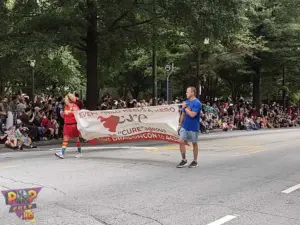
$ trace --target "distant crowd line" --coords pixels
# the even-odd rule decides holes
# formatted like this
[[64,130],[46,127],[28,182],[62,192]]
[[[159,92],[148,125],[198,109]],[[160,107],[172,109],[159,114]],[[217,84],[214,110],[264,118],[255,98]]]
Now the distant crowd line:
[[[47,140],[61,137],[64,121],[61,115],[64,109],[64,102],[62,97],[56,97],[44,95],[37,96],[32,103],[26,94],[21,94],[10,97],[10,99],[6,98],[1,98],[0,109],[0,140],[9,147],[14,148],[33,147],[33,141]],[[208,133],[213,130],[217,129],[225,131],[240,130],[255,130],[267,128],[295,127],[300,125],[300,109],[297,107],[289,107],[285,109],[276,102],[270,105],[264,104],[259,108],[252,107],[250,103],[241,99],[235,103],[230,100],[226,101],[207,102],[203,104],[200,121],[202,133]],[[135,108],[153,106],[153,100],[139,100],[133,99],[125,101],[123,100],[115,100],[108,94],[103,97],[101,102],[98,106],[98,110],[106,110],[128,108]],[[84,102],[79,98],[79,94],[75,93],[77,100],[77,104],[82,110],[84,107]],[[167,105],[167,102],[162,99],[158,99],[158,105]],[[180,98],[176,98],[172,103],[179,104],[184,100]]]

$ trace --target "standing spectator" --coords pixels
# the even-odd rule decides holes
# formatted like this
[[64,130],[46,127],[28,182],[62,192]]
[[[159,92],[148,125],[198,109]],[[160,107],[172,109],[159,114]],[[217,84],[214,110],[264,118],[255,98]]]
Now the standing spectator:
[[64,109],[63,98],[61,97],[60,96],[57,100],[55,108],[55,115],[57,122],[59,126],[58,136],[62,136],[64,123],[64,120],[62,116]]
[[48,102],[44,104],[44,110],[46,114],[47,118],[48,117],[53,114],[53,103],[51,98],[47,101]]
[[13,117],[13,125],[16,125],[17,115],[17,110],[18,100],[18,96],[16,95],[15,94],[12,98],[12,99],[8,107],[8,112],[11,112]]
[[12,98],[12,99],[8,107],[8,111],[15,112],[17,111],[18,97],[19,96],[14,95]]
[[229,121],[234,120],[235,112],[233,106],[233,104],[230,104],[228,109],[227,110],[227,114],[230,119],[231,120]]
[[0,129],[2,136],[4,133],[4,127],[6,123],[7,113],[7,102],[8,102],[7,98],[5,98],[1,101],[0,106]]
[[20,97],[19,99],[19,103],[17,105],[16,110],[19,117],[22,113],[25,113],[26,105],[24,100],[23,97]]

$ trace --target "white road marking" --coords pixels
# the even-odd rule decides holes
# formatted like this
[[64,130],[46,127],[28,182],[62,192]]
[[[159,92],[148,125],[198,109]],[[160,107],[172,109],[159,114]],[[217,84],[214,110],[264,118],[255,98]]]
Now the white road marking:
[[298,189],[300,189],[300,184],[296,185],[281,192],[283,193],[288,194]]
[[18,167],[18,165],[12,165],[8,166],[0,166],[0,168],[5,169]]
[[238,215],[228,215],[218,220],[208,224],[209,225],[221,225],[234,219],[238,217]]
[[[130,149],[151,150],[157,149],[157,147],[145,147],[141,146],[141,147],[130,146],[126,146],[118,147],[120,146],[111,147],[113,146],[102,147],[98,146],[100,147],[82,147],[83,152],[84,151],[86,150],[90,150],[107,149]],[[59,151],[62,149],[60,148],[52,148],[47,151]],[[77,148],[75,147],[71,147],[66,149],[71,150],[77,151]]]

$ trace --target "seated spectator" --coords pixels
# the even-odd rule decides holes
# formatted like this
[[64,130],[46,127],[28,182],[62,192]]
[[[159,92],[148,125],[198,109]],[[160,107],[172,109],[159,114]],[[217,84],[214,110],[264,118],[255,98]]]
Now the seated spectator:
[[228,129],[231,131],[234,129],[236,129],[236,126],[234,124],[234,120],[233,119],[229,121],[228,125]]
[[249,115],[245,118],[244,123],[246,130],[256,130],[258,129],[255,122],[254,123],[253,117],[250,116],[252,115]]
[[257,119],[254,118],[254,121],[257,129],[261,129],[262,125],[261,127],[262,122],[260,117],[255,118]]
[[10,148],[15,149],[23,150],[23,147],[30,148],[36,148],[36,146],[34,146],[33,147],[31,138],[27,135],[27,128],[24,128],[22,125],[22,121],[18,119],[17,120],[16,126],[11,127],[11,129],[7,131],[6,132],[5,136],[0,138],[6,138],[5,145]]
[[222,122],[222,130],[224,131],[228,131],[229,130],[228,119],[227,117],[223,119]]
[[41,140],[42,140],[46,139],[44,138],[45,130],[41,125],[42,117],[42,112],[40,107],[35,107],[34,110],[34,114],[33,123],[32,121],[33,125],[34,125],[38,128],[39,134]]
[[44,129],[44,134],[49,135],[49,138],[52,138],[57,137],[58,133],[58,127],[56,127],[54,123],[55,120],[52,119],[52,116],[48,117],[50,118],[47,117],[45,112],[43,112],[41,113],[42,117],[41,125]]

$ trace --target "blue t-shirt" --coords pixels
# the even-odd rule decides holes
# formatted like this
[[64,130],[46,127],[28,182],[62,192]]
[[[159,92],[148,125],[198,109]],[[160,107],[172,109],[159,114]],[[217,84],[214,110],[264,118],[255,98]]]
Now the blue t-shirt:
[[202,107],[202,105],[198,99],[195,99],[191,101],[190,100],[186,100],[187,108],[188,106],[191,110],[192,111],[197,113],[198,114],[194,117],[190,117],[185,111],[185,115],[184,120],[182,126],[185,130],[190,131],[198,132],[200,129],[200,114]]

